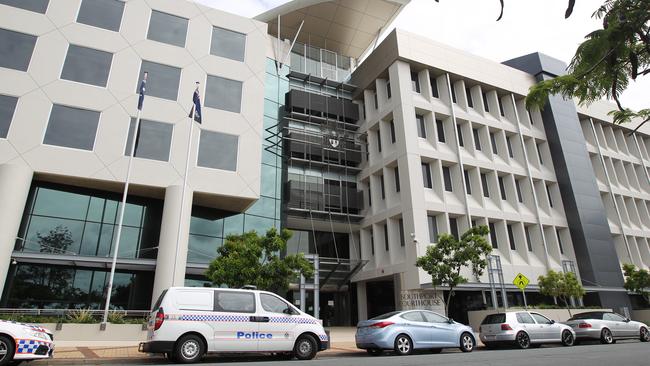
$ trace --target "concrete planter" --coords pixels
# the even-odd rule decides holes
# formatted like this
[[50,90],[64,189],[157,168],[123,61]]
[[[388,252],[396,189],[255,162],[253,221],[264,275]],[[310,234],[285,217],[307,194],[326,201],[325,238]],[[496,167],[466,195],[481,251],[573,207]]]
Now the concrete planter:
[[147,332],[142,330],[142,324],[114,324],[108,323],[104,331],[100,330],[100,324],[82,324],[66,323],[62,324],[61,330],[56,330],[56,323],[49,323],[45,324],[38,324],[53,331],[56,346],[61,347],[109,346],[137,346],[139,342],[145,341]]
[[[554,320],[557,322],[563,322],[569,319],[570,315],[568,309],[535,309],[529,308],[529,311],[533,311],[543,315],[550,319]],[[487,315],[497,312],[496,310],[482,310],[478,311],[468,311],[469,324],[474,331],[478,332],[480,324]],[[575,314],[590,311],[611,311],[611,309],[570,309],[571,314]],[[524,310],[520,308],[512,308],[507,311],[511,311]],[[503,312],[502,308],[499,312]]]

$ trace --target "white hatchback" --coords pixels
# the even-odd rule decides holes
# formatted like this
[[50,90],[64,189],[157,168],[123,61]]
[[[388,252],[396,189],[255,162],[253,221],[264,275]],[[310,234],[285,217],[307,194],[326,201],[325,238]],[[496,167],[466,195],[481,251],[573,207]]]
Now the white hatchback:
[[303,360],[312,359],[317,352],[327,348],[329,340],[320,321],[296,308],[278,295],[269,292],[245,289],[200,288],[186,287],[173,287],[163,291],[153,308],[148,325],[147,341],[140,344],[139,351],[149,353],[163,353],[172,361],[187,363],[197,362],[207,353],[240,353],[245,352],[278,353]]
[[8,365],[13,361],[22,361],[42,359],[46,359],[52,357],[54,348],[52,332],[39,326],[4,320],[0,320],[0,366]]

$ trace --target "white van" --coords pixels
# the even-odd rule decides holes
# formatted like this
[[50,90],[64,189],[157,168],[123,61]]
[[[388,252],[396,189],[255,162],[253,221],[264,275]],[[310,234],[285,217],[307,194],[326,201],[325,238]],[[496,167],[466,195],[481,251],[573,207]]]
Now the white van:
[[268,353],[279,353],[291,358],[295,357],[301,360],[313,359],[317,352],[327,349],[329,340],[322,325],[319,320],[299,310],[277,295],[269,292],[245,289],[200,288],[190,287],[173,287],[163,291],[153,308],[148,325],[147,341],[140,344],[138,351],[148,353],[163,353],[172,361],[183,363],[198,362],[207,352],[228,353],[255,352]]

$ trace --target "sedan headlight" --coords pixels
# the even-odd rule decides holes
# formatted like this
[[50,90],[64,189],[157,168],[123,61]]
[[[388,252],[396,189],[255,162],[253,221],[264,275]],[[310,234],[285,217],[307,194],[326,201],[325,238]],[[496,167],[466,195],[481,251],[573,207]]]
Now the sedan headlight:
[[28,333],[32,338],[36,338],[41,339],[48,341],[50,340],[48,335],[45,333],[37,331],[33,331],[32,330],[28,331]]

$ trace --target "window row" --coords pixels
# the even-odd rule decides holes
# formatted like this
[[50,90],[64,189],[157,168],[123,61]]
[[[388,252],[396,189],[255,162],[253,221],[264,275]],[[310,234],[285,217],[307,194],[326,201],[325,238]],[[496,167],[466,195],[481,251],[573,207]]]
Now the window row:
[[[472,217],[472,226],[487,225],[489,229],[488,240],[494,249],[504,252],[504,248],[514,251],[522,251],[543,253],[544,249],[543,240],[550,249],[557,248],[557,255],[565,255],[566,246],[570,244],[570,234],[568,228],[544,226],[544,239],[537,224],[488,219]],[[448,233],[457,239],[469,227],[464,216],[453,216],[440,213],[432,213],[427,215],[428,231],[428,243],[437,243],[440,233]],[[557,247],[547,244],[555,243]]]
[[[95,143],[101,112],[53,104],[43,140],[43,144],[83,150],[93,151]],[[216,169],[236,171],[239,140],[238,136],[201,129],[197,166]],[[163,161],[169,161],[173,132],[173,124],[141,119],[136,142],[135,157]],[[14,109],[9,110],[8,106],[15,106],[17,98],[0,96],[0,137],[5,138],[9,125],[3,121],[10,120]],[[130,155],[135,119],[131,118],[128,136],[124,150],[126,156]]]
[[650,226],[650,201],[617,194],[612,195],[610,192],[601,192],[601,198],[606,211],[609,222],[618,227],[620,222],[625,229],[636,230],[643,230],[650,238],[650,232],[647,231]]
[[615,126],[609,123],[593,120],[593,126],[591,119],[582,119],[581,124],[584,136],[588,143],[595,147],[598,146],[604,155],[619,154],[623,156],[633,156],[639,159],[644,159],[650,162],[650,137],[639,133],[629,134],[630,130]]
[[[122,24],[125,1],[121,0],[82,0],[77,15],[77,22],[119,33]],[[149,19],[149,24],[147,34],[147,39],[185,48],[189,19],[155,10],[152,10]],[[241,33],[218,27],[213,27],[210,48],[210,54],[238,61],[244,61],[245,53],[246,35]],[[49,1],[45,0],[0,0],[0,4],[16,7],[45,14]]]
[[631,163],[627,161],[604,155],[602,157],[595,153],[590,153],[591,162],[597,181],[606,187],[610,181],[613,188],[642,193],[650,193],[650,168],[643,165]]
[[[404,225],[404,220],[400,217],[394,217],[385,221],[380,222],[363,229],[367,236],[370,249],[369,253],[374,256],[377,250],[382,250],[386,252],[390,251],[391,247],[405,247],[406,241]],[[375,239],[375,230],[379,230],[377,232],[381,237],[379,241]],[[376,244],[378,247],[374,248]],[[391,243],[395,243],[392,246]]]

